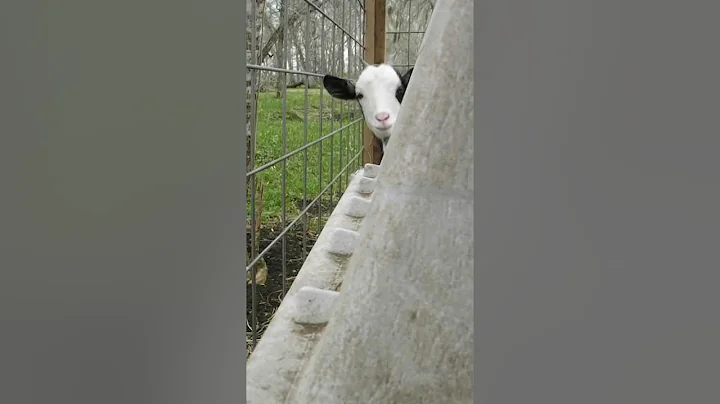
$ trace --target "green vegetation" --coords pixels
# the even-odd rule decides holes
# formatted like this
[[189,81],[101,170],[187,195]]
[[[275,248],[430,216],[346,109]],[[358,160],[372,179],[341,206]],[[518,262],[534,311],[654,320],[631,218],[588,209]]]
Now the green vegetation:
[[[307,166],[305,166],[305,151],[301,151],[286,159],[285,203],[288,221],[294,219],[302,209],[303,205],[305,171],[307,167],[307,181],[306,196],[308,204],[318,195],[361,149],[362,116],[358,105],[352,102],[333,100],[325,90],[311,89],[306,92],[303,88],[287,90],[286,117],[286,152],[283,152],[283,98],[277,98],[275,92],[260,92],[258,98],[258,113],[257,117],[255,167],[259,167],[295,150],[352,122],[357,121],[348,128],[307,148]],[[281,161],[256,174],[256,205],[262,205],[262,224],[277,223],[282,217],[282,182],[284,165]],[[334,201],[338,199],[346,187],[349,176],[342,175],[333,187]],[[356,158],[348,169],[348,175],[361,166],[360,159]],[[322,197],[323,204],[330,200],[330,189]],[[248,190],[248,220],[250,216],[250,195]],[[321,90],[323,103],[321,123],[320,116]],[[307,99],[307,120],[304,112]],[[322,170],[318,165],[322,159]]]

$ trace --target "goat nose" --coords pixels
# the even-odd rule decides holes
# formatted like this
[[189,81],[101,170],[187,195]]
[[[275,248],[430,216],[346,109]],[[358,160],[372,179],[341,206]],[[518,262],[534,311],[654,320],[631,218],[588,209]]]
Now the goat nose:
[[376,113],[375,117],[378,121],[382,121],[381,122],[386,120],[389,118],[389,114],[386,112]]

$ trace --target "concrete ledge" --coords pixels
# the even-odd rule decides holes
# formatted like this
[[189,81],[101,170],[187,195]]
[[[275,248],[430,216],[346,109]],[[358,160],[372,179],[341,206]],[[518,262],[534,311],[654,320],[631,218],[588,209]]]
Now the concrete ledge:
[[370,203],[367,199],[356,196],[352,196],[349,201],[348,206],[348,210],[344,213],[347,215],[354,218],[364,218],[370,207]]
[[357,185],[358,187],[358,192],[364,194],[370,194],[374,191],[375,187],[375,184],[376,180],[372,178],[362,177],[361,177]]
[[349,230],[342,228],[332,228],[328,230],[329,232],[329,237],[331,241],[328,250],[330,252],[337,255],[347,256],[351,255],[354,250],[358,235],[358,231]]
[[[344,275],[345,265],[355,248],[359,229],[370,205],[376,177],[380,171],[380,166],[368,165],[354,173],[348,186],[329,218],[287,294],[248,360],[246,367],[247,402],[255,404],[278,404],[285,403],[296,376],[303,368],[307,359],[330,316]],[[369,178],[366,174],[374,176]]]
[[376,178],[380,171],[380,165],[369,164],[365,164],[363,171],[363,175],[368,178]]
[[340,292],[320,289],[308,286],[304,286],[299,290],[297,294],[287,299],[293,313],[293,320],[298,324],[320,325],[328,323],[333,307],[334,303]]

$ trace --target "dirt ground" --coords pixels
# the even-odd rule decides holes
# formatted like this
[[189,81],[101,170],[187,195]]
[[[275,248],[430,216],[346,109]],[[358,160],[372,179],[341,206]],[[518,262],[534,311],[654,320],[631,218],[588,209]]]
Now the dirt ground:
[[[259,340],[280,304],[284,296],[283,291],[283,277],[282,240],[278,240],[264,256],[268,271],[268,275],[264,285],[256,284],[257,298],[257,340]],[[319,234],[316,223],[311,223],[303,244],[303,225],[301,221],[286,233],[287,240],[286,249],[286,264],[285,293],[290,288],[307,255],[313,246]],[[281,232],[284,227],[281,223],[263,225],[259,233],[258,243],[259,247],[258,252],[263,251]],[[252,298],[252,286],[249,282],[247,286],[246,314],[247,318],[246,331],[246,346],[249,357],[252,349],[252,329],[253,325]],[[323,218],[325,221],[332,210],[332,206],[322,206]],[[250,235],[248,231],[248,246],[250,243]]]

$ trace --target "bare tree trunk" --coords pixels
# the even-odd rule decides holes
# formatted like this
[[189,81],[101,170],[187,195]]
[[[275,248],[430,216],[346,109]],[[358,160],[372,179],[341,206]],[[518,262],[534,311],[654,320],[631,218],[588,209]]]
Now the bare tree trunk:
[[[296,54],[298,65],[298,70],[307,71],[308,71],[308,66],[307,68],[305,57],[302,48],[299,44],[300,44],[300,41],[296,41]],[[303,83],[308,79],[307,76],[300,76],[297,81],[303,82]]]
[[[306,52],[307,70],[313,72],[317,73],[317,53],[313,48],[313,39],[315,36],[316,28],[314,24],[309,27],[309,32],[304,36],[303,45]],[[312,77],[308,77],[309,85],[312,85],[314,79]]]
[[[265,0],[251,0],[247,2],[246,10],[247,14],[247,42],[246,52],[247,60],[252,61],[253,47],[253,39],[255,39],[255,45],[254,53],[259,52],[261,38],[260,36],[262,27],[265,5]],[[246,69],[246,131],[247,143],[246,168],[249,168],[252,150],[251,146],[251,126],[253,102],[257,107],[257,98],[260,87],[260,82],[261,72],[255,72],[256,79],[254,89],[252,85],[252,78],[250,69]],[[252,1],[256,1],[256,18],[253,20],[252,7]]]
[[[275,46],[275,62],[277,68],[285,68],[284,63],[284,49],[286,33],[284,28],[285,24],[286,1],[282,0],[280,8],[280,17],[277,31],[277,38]],[[277,73],[276,90],[276,98],[282,98],[282,85],[285,78],[285,74]],[[290,29],[289,24],[288,25],[288,29]]]
[[[267,42],[262,47],[261,51],[258,55],[257,64],[262,64],[276,45],[284,30],[282,16],[281,17],[279,24],[274,30],[268,38]],[[307,12],[307,8],[302,11],[297,11],[288,15],[288,30],[292,31],[297,24],[301,21],[301,17],[304,17]],[[323,1],[314,2],[319,8],[323,5]],[[308,11],[311,13],[315,12],[315,8],[312,8]]]

